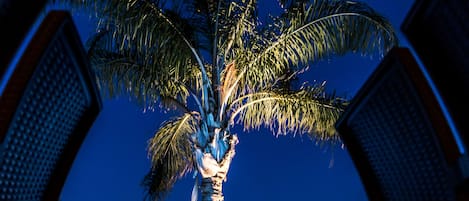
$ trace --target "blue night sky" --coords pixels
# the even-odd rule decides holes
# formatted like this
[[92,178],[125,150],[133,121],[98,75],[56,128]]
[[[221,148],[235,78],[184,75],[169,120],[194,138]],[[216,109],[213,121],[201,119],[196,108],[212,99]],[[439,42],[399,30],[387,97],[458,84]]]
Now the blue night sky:
[[[237,151],[228,175],[228,180],[223,186],[225,200],[230,201],[270,200],[268,201],[299,200],[362,201],[367,199],[359,177],[347,152],[339,147],[334,148],[332,153],[331,148],[318,146],[306,136],[295,136],[290,135],[275,137],[266,130],[254,131],[247,133],[238,128],[233,131],[238,134],[240,142],[236,147]],[[172,115],[159,111],[143,113],[143,110],[130,101],[128,97],[122,97],[115,99],[103,98],[103,109],[93,125],[78,154],[63,189],[61,201],[101,201],[106,200],[119,201],[142,200],[144,195],[140,182],[150,166],[146,151],[147,142],[163,121]],[[307,76],[309,82],[327,80],[327,88],[336,90],[338,95],[352,97],[379,63],[379,58],[361,57],[357,55],[348,55],[344,57],[336,58],[313,65]],[[369,4],[390,20],[398,34],[401,46],[409,47],[399,28],[413,2],[408,0],[367,0]],[[178,182],[166,200],[171,201],[189,200],[194,183],[191,174]],[[73,15],[83,42],[93,30],[88,15]],[[268,9],[267,4],[260,4],[261,9]],[[334,160],[333,168],[329,168],[330,159]],[[266,2],[275,0],[263,0]]]

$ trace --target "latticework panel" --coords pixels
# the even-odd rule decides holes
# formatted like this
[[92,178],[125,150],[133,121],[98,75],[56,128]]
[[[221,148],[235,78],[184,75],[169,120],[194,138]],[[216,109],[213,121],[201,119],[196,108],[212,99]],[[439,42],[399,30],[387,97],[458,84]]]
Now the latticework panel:
[[366,159],[370,164],[372,171],[368,173],[374,176],[380,186],[376,189],[382,190],[383,197],[387,200],[398,201],[432,201],[455,200],[455,197],[448,167],[434,130],[423,107],[421,98],[402,69],[394,69],[386,74],[369,92],[347,122],[351,132],[346,135],[352,135],[363,152]]
[[0,200],[17,201],[28,201],[41,200],[44,192],[65,148],[78,123],[91,103],[89,93],[79,73],[79,67],[70,55],[70,50],[63,37],[57,37],[50,45],[28,84],[20,103],[10,124],[4,140],[0,147]]

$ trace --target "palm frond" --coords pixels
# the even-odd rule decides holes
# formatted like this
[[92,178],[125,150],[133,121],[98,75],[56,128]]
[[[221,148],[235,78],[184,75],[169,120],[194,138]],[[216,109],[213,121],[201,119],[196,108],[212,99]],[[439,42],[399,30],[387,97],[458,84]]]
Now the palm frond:
[[231,114],[231,124],[237,119],[238,123],[242,123],[247,130],[252,129],[257,129],[263,126],[267,127],[277,135],[290,133],[295,134],[302,134],[307,133],[314,139],[324,141],[334,141],[339,139],[334,127],[335,123],[346,104],[347,103],[333,96],[326,95],[322,84],[314,87],[304,87],[297,91],[268,91],[255,93],[244,96],[234,101],[231,106],[234,110]]
[[[133,83],[133,86],[151,88],[156,84],[167,84],[168,78],[181,81],[188,86],[195,86],[194,91],[200,90],[205,88],[199,86],[203,83],[202,79],[206,80],[208,75],[205,68],[209,68],[202,61],[193,44],[198,44],[196,35],[190,25],[189,20],[170,10],[164,10],[157,6],[164,6],[166,1],[159,1],[154,3],[146,0],[129,0],[123,1],[109,0],[103,2],[100,23],[100,31],[91,37],[90,57],[94,60],[93,63],[98,63],[100,68],[103,69],[101,64],[106,64],[106,71],[111,72],[115,71],[122,72],[118,67],[112,66],[124,59],[126,63],[131,63],[137,67],[132,75],[139,74],[137,78],[144,86]],[[183,97],[187,97],[187,92],[183,90],[185,96],[179,96],[178,99],[185,99]],[[116,79],[101,79],[108,81],[116,82]],[[119,57],[109,57],[110,53]],[[170,85],[167,89],[175,89]],[[165,93],[165,91],[157,91],[158,93]],[[145,102],[155,101],[152,99],[149,101],[145,99]],[[173,93],[171,97],[175,97]]]
[[242,86],[247,86],[243,91],[257,91],[267,87],[279,76],[285,73],[285,69],[297,70],[306,64],[327,58],[333,55],[341,55],[347,52],[360,52],[364,54],[377,54],[381,56],[397,43],[397,39],[390,23],[365,4],[356,2],[337,0],[317,0],[309,4],[299,4],[306,6],[301,9],[293,9],[277,20],[286,25],[278,26],[268,26],[261,32],[266,36],[277,36],[267,40],[258,41],[263,47],[262,51],[247,52],[238,56],[237,61],[240,74],[238,79]]
[[163,96],[177,100],[182,104],[186,106],[188,97],[192,89],[186,86],[195,86],[200,85],[200,72],[195,65],[187,64],[185,75],[181,75],[176,71],[159,71],[152,66],[145,65],[133,60],[132,56],[126,56],[100,49],[94,49],[91,61],[99,79],[97,80],[104,93],[113,97],[123,95],[129,95],[140,105],[145,108],[154,108],[158,102]]
[[256,11],[256,0],[242,0],[238,1],[232,1],[226,16],[225,18],[227,19],[220,30],[218,30],[219,36],[219,44],[218,46],[220,50],[225,50],[222,53],[224,57],[224,61],[229,62],[233,60],[237,52],[241,50],[249,49],[248,43],[250,42],[250,38],[255,37],[256,33],[256,28],[258,24],[257,20]]
[[[101,87],[112,96],[130,93],[136,100],[139,103],[145,107],[154,107],[160,97],[170,97],[177,100],[185,105],[190,91],[200,94],[202,87],[202,74],[198,65],[191,60],[183,57],[179,58],[178,53],[172,52],[175,56],[167,58],[163,52],[171,47],[157,48],[152,52],[148,51],[143,53],[132,49],[121,49],[116,48],[115,35],[116,33],[109,30],[101,30],[88,39],[88,44],[89,48],[88,53],[94,68],[97,72]],[[141,54],[150,54],[151,61],[141,58],[149,56]],[[174,62],[168,61],[172,59],[178,60]],[[206,64],[207,69],[210,69],[210,65]],[[183,62],[179,59],[185,59]]]
[[227,92],[234,83],[235,85],[235,80],[237,76],[236,62],[233,62],[229,64],[225,68],[222,73],[221,87],[220,91],[222,100],[227,96]]
[[142,184],[146,188],[146,192],[150,200],[158,200],[164,197],[178,179],[190,172],[194,167],[194,159],[191,141],[191,135],[197,132],[197,128],[198,120],[195,114],[187,113],[181,117],[165,122],[155,134],[153,138],[149,140],[148,150],[152,165],[152,169],[146,176]]
[[191,34],[189,33],[191,29],[187,26],[187,22],[181,17],[169,10],[165,12],[160,8],[148,1],[142,0],[133,0],[121,1],[114,0],[109,3],[103,12],[104,18],[101,22],[102,29],[110,29],[112,36],[111,47],[123,53],[132,53],[135,59],[147,64],[156,64],[156,62],[165,62],[159,68],[170,68],[182,73],[185,66],[189,63],[195,63],[194,56],[190,49]]

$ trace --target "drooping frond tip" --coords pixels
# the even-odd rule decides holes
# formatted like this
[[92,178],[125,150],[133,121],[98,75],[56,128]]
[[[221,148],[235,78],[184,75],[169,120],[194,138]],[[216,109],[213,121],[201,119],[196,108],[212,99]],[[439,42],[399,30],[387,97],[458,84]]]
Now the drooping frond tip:
[[313,87],[307,87],[298,91],[284,92],[286,91],[279,92],[269,91],[256,93],[246,96],[242,104],[233,105],[236,107],[231,117],[233,121],[237,116],[239,121],[243,123],[245,129],[259,128],[262,126],[268,127],[277,135],[290,133],[295,134],[301,134],[308,133],[313,139],[323,141],[336,141],[338,138],[334,125],[346,103],[334,97],[329,97],[324,94],[323,91]]
[[191,141],[191,135],[197,132],[197,119],[193,114],[187,113],[181,117],[165,122],[156,133],[153,138],[149,140],[148,150],[152,165],[150,172],[146,176],[142,184],[145,188],[148,200],[157,200],[162,199],[173,186],[176,181],[194,169],[194,159]]

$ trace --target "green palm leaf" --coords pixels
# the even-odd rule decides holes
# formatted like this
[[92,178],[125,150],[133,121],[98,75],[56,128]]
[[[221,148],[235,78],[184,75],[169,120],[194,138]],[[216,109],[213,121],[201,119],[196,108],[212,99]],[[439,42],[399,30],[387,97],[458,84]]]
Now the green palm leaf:
[[349,51],[365,54],[372,54],[377,53],[381,56],[397,43],[397,39],[389,22],[376,13],[365,4],[347,1],[327,0],[323,1],[314,1],[310,4],[299,4],[305,7],[292,10],[276,20],[282,22],[277,26],[267,26],[262,32],[263,36],[275,37],[252,42],[254,51],[239,51],[236,60],[240,71],[239,80],[240,86],[247,86],[242,89],[242,94],[252,91],[256,91],[271,86],[274,80],[289,70],[298,70],[305,64],[327,58],[333,55],[341,55]]
[[[98,75],[100,84],[102,88],[107,89],[111,96],[116,96],[127,93],[130,93],[136,100],[141,105],[147,108],[154,108],[155,103],[162,97],[169,97],[178,101],[185,105],[190,91],[198,94],[202,88],[202,74],[197,64],[190,59],[191,55],[179,58],[170,57],[164,56],[167,54],[178,55],[171,47],[164,47],[172,44],[164,45],[160,48],[156,48],[152,51],[146,50],[143,52],[131,47],[120,49],[116,48],[116,32],[109,30],[105,30],[96,34],[88,40],[89,48],[89,56],[93,65]],[[168,48],[173,52],[166,52]],[[182,63],[181,58],[185,58]],[[211,67],[207,63],[206,67]]]
[[237,118],[237,121],[243,124],[246,129],[260,128],[262,126],[270,128],[277,135],[290,133],[295,134],[302,134],[307,133],[314,139],[322,141],[334,141],[338,140],[334,126],[335,121],[337,120],[345,105],[340,99],[325,94],[323,86],[305,87],[297,91],[268,91],[255,93],[244,96],[234,101],[232,106],[233,110],[230,117],[232,122]]
[[203,76],[211,76],[204,71],[210,70],[211,65],[203,64],[195,48],[200,38],[191,27],[190,20],[180,16],[174,11],[161,9],[160,7],[169,3],[165,1],[152,2],[144,0],[133,0],[75,1],[65,1],[71,3],[77,7],[82,6],[88,9],[93,6],[99,9],[100,22],[99,31],[89,39],[89,56],[100,78],[102,88],[106,89],[112,96],[130,92],[141,106],[148,108],[154,108],[154,104],[162,97],[171,97],[186,105],[189,90],[199,94],[203,89],[202,84]]
[[165,122],[155,134],[153,138],[149,140],[148,150],[152,165],[151,171],[148,173],[143,182],[143,186],[147,189],[149,199],[154,200],[161,199],[172,187],[177,180],[191,171],[194,167],[194,158],[191,143],[191,135],[197,132],[197,125],[198,123],[197,114],[186,113],[181,117]]
[[95,48],[91,60],[99,78],[98,82],[101,88],[106,89],[106,92],[112,97],[129,94],[138,103],[145,108],[155,108],[157,103],[162,98],[170,98],[176,100],[183,105],[187,105],[187,98],[193,89],[187,87],[189,86],[200,86],[201,74],[197,66],[190,64],[187,65],[185,74],[191,75],[181,75],[176,71],[159,71],[151,66],[139,63],[130,56],[121,55],[101,49]]
[[223,27],[227,27],[219,30],[220,42],[218,46],[223,51],[224,61],[232,61],[236,54],[236,51],[232,51],[235,49],[242,49],[249,48],[246,43],[248,37],[252,37],[256,35],[257,18],[256,13],[256,0],[242,0],[238,1],[232,1],[224,19],[226,19],[222,25]]

